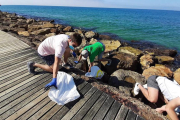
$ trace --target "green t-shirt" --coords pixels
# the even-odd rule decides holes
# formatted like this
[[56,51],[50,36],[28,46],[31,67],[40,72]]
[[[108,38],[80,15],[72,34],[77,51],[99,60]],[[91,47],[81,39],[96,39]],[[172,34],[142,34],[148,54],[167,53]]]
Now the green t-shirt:
[[87,50],[89,53],[90,62],[93,62],[96,56],[100,54],[104,51],[104,46],[99,42],[97,42],[93,44],[85,47],[84,48],[83,50]]

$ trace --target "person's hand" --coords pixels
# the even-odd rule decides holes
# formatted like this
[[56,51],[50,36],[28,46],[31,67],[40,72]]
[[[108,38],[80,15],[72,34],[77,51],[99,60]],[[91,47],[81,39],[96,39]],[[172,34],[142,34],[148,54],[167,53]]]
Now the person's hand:
[[76,56],[76,54],[73,50],[72,54],[75,58]]
[[57,90],[57,83],[56,85],[57,78],[53,78],[51,82],[47,84],[46,85],[44,89],[46,91],[50,89],[50,87],[54,86]]
[[76,64],[80,62],[78,61],[74,61],[75,64],[76,62]]

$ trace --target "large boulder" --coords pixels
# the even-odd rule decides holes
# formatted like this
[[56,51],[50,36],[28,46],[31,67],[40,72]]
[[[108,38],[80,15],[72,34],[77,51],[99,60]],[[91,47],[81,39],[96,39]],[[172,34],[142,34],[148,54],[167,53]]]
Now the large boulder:
[[92,31],[89,31],[85,33],[85,36],[87,39],[96,38],[98,37],[97,33],[96,33]]
[[43,28],[45,29],[41,29],[36,31],[31,32],[32,35],[44,35],[50,33],[50,28]]
[[124,47],[120,47],[119,49],[119,52],[127,53],[128,54],[139,57],[141,54],[142,56],[142,51],[138,49],[128,46]]
[[119,90],[128,96],[131,96],[132,95],[131,90],[132,92],[133,87],[135,84],[137,82],[143,85],[144,83],[145,85],[146,81],[145,77],[144,77],[140,74],[139,73],[128,70],[127,70],[120,69],[116,71],[112,74],[111,75],[111,76],[108,82],[109,84],[109,85],[119,88]]
[[177,55],[177,51],[175,50],[167,49],[163,50],[165,49],[145,49],[144,51],[151,53],[154,53],[154,55],[159,56],[169,56],[173,57]]
[[31,24],[36,20],[32,19],[27,19],[26,22],[27,24]]
[[99,41],[93,38],[92,38],[89,43],[89,44],[93,44],[97,42],[102,42],[105,46],[105,51],[111,51],[115,50],[121,46],[121,45],[120,41],[116,40],[99,40]]
[[28,32],[32,32],[38,30],[42,28],[42,25],[28,25]]
[[53,24],[48,22],[48,23],[43,24],[42,27],[43,28],[54,28],[56,26]]
[[62,30],[65,32],[72,32],[73,30],[74,29],[70,26],[68,26]]
[[146,77],[144,78],[148,79],[150,76],[155,75],[160,76],[164,76],[170,78],[172,77],[173,73],[170,69],[166,67],[161,65],[162,66],[153,66],[143,71],[142,75]]
[[174,72],[173,76],[177,83],[180,84],[180,68],[178,69]]
[[155,58],[158,62],[160,64],[168,64],[173,63],[174,60],[175,59],[169,56],[155,56]]
[[140,59],[140,62],[142,70],[144,70],[150,68],[150,64],[151,65],[154,63],[153,58],[154,57],[149,54],[147,54],[143,55]]
[[111,74],[115,71],[119,69],[123,69],[127,70],[138,71],[138,66],[140,66],[138,62],[137,56],[136,58],[135,56],[124,53],[113,53],[108,57],[112,60],[111,65],[107,65],[107,61],[103,61],[102,63],[104,66],[105,71],[110,75]]
[[27,36],[31,36],[30,35],[28,31],[18,31],[18,34],[24,36],[29,37]]

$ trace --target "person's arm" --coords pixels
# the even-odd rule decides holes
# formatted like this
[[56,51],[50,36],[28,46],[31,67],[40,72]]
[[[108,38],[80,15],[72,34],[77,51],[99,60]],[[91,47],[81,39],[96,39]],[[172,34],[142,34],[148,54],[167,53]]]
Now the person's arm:
[[93,62],[91,62],[89,68],[88,72],[91,72],[91,67],[93,66]]
[[81,59],[82,57],[81,53],[78,60],[78,63]]
[[53,78],[57,78],[57,73],[59,69],[59,64],[61,60],[61,59],[56,56],[55,55],[55,59],[53,67]]

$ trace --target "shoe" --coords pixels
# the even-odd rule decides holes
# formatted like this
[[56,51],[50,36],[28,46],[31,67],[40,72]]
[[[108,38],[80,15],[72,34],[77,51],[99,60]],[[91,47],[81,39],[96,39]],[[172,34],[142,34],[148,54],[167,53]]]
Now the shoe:
[[147,89],[147,84],[146,84],[142,86],[145,87],[143,88]]
[[175,108],[175,111],[178,116],[180,113],[180,107],[176,107],[178,108]]
[[34,74],[35,74],[35,71],[34,71],[36,67],[33,66],[35,63],[31,61],[26,63],[28,64],[27,65],[29,73]]
[[140,83],[136,83],[134,89],[134,95],[138,95],[139,94],[139,90],[140,90],[138,86],[139,84]]
[[109,60],[107,64],[108,66],[111,65],[112,60]]
[[66,63],[62,65],[63,67],[68,68],[73,68],[73,66],[67,63]]

